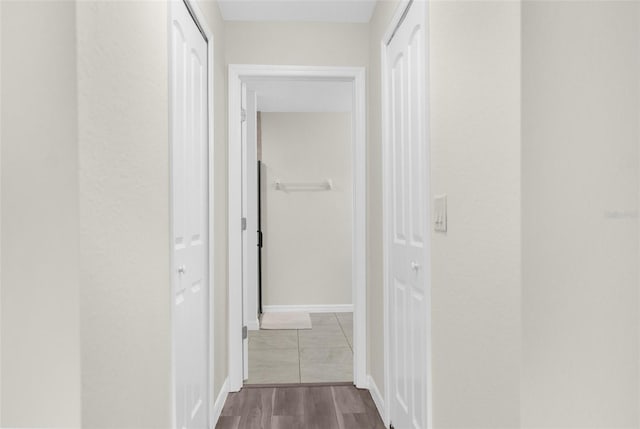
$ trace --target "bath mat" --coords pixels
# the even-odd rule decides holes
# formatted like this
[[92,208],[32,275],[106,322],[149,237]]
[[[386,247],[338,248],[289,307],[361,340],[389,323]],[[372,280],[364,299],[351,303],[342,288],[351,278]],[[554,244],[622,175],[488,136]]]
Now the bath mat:
[[310,329],[312,328],[311,320],[309,313],[297,312],[277,312],[275,313],[263,313],[261,320],[261,329],[270,330],[277,330]]

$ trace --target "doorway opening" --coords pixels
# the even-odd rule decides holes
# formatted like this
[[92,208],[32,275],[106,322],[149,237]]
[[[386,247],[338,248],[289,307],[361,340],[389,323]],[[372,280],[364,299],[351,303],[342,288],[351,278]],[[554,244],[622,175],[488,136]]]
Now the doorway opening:
[[244,384],[277,384],[331,382],[347,382],[366,388],[365,192],[365,139],[364,68],[353,68],[230,65],[229,73],[229,391],[238,391]]

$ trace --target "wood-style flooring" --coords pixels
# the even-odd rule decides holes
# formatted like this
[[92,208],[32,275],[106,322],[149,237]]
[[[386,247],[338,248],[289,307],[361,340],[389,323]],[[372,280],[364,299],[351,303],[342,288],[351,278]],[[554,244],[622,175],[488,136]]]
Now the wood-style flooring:
[[352,385],[339,385],[303,386],[245,387],[239,392],[229,394],[215,429],[385,429],[368,390],[357,389]]

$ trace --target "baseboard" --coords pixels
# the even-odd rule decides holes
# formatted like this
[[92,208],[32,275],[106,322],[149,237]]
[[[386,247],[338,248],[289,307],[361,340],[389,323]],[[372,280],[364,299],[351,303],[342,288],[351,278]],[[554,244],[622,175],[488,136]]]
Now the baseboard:
[[320,313],[332,313],[353,312],[353,304],[336,304],[334,305],[269,305],[263,306],[263,310],[265,313],[286,312],[297,312]]
[[260,328],[260,324],[258,320],[258,319],[255,320],[247,322],[247,329],[253,331],[261,329]]
[[215,428],[218,421],[220,417],[226,400],[229,393],[228,384],[228,377],[224,382],[216,399],[212,410],[211,417],[211,421],[210,428]]
[[368,388],[372,398],[381,417],[384,423],[388,426],[389,422],[387,420],[385,409],[383,396],[381,394],[372,376],[368,374],[367,378],[368,382]]

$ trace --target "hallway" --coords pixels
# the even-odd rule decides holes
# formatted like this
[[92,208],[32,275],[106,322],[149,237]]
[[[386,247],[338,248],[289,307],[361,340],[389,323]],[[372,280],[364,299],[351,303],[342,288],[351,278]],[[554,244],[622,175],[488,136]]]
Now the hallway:
[[268,387],[245,387],[239,392],[229,394],[215,429],[253,429],[257,428],[272,429],[381,429],[385,427],[382,422],[369,392],[346,384],[344,385],[319,385]]
[[[640,0],[578,1],[297,0],[0,0],[0,428],[325,429],[436,429],[640,428]],[[324,313],[298,325],[265,325],[283,331],[259,332],[261,313]]]

